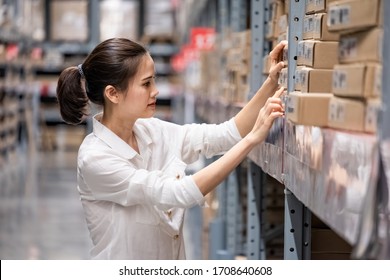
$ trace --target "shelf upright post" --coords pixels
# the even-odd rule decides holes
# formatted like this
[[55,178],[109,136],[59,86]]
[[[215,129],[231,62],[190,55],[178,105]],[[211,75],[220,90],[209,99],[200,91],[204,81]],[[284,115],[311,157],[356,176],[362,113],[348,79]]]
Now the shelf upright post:
[[261,78],[262,77],[263,61],[263,56],[270,51],[269,50],[266,45],[264,41],[265,35],[265,29],[266,19],[265,21],[266,8],[265,4],[266,0],[251,0],[251,18],[250,22],[251,30],[251,62],[250,83],[250,87],[249,100],[255,94],[257,90],[261,85],[263,81]]
[[[297,199],[293,193],[286,188],[285,191],[284,246],[284,259],[310,259],[311,249],[311,213],[309,209],[303,205],[303,203]],[[288,43],[288,93],[294,90],[294,75],[297,64],[298,42],[302,40],[303,26],[303,21],[305,12],[305,0],[291,0],[290,3]],[[286,134],[287,129],[284,130]]]
[[[248,166],[247,207],[247,246],[246,251],[247,259],[266,259],[264,239],[262,237],[262,230],[261,226],[262,218],[262,202],[263,182],[264,172],[255,163],[249,162]],[[249,100],[261,85],[262,81],[263,57],[269,51],[265,44],[265,26],[266,22],[265,18],[266,14],[266,0],[251,0],[250,4],[251,6],[250,22],[251,36],[251,61],[250,84],[250,90],[248,98]]]
[[248,166],[248,192],[247,203],[248,207],[247,212],[247,250],[246,254],[248,260],[262,260],[266,259],[265,246],[265,242],[263,237],[263,233],[262,226],[264,224],[263,219],[263,207],[262,202],[263,192],[264,188],[262,186],[264,179],[265,174],[257,164],[250,162]]

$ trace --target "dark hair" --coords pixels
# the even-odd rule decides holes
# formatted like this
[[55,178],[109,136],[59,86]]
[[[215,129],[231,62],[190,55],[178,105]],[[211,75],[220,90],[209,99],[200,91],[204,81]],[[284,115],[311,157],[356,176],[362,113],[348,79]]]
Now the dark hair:
[[[129,80],[135,76],[142,57],[148,53],[146,49],[141,45],[128,39],[122,38],[111,38],[97,45],[91,53],[87,57],[81,66],[81,72],[77,66],[68,67],[61,72],[57,85],[57,97],[60,107],[60,112],[64,121],[70,124],[79,124],[82,120],[84,116],[88,115],[87,110],[88,100],[98,105],[104,105],[104,90],[106,86],[111,85],[119,90],[123,91],[127,90]],[[83,88],[82,79],[85,83]]]

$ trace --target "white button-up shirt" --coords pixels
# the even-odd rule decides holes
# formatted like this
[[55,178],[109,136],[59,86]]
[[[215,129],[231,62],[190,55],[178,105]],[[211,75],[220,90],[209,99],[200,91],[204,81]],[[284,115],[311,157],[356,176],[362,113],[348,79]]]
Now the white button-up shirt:
[[80,147],[78,155],[78,187],[93,245],[90,256],[94,259],[185,259],[185,253],[182,232],[184,210],[192,206],[204,204],[204,198],[191,176],[185,176],[186,165],[194,162],[202,155],[209,157],[225,152],[241,139],[235,123],[233,119],[219,125],[199,124],[179,125],[153,118],[136,120],[134,130],[140,154],[100,122],[101,113],[93,118],[93,132],[86,137]]

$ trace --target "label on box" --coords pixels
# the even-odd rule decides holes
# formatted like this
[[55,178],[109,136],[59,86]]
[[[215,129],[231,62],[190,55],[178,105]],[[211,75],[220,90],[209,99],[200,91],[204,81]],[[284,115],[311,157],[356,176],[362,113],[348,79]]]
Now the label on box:
[[329,120],[340,122],[343,122],[345,119],[345,108],[344,104],[331,102],[330,104],[329,113]]
[[297,104],[297,102],[296,98],[290,97],[292,96],[288,95],[287,102],[287,113],[291,113],[291,114],[295,112]]
[[322,21],[322,17],[316,16],[315,15],[313,22],[313,31],[318,34],[321,32]]
[[298,44],[297,56],[300,57],[304,57],[305,42],[304,41],[300,41]]
[[313,16],[307,16],[306,18],[305,16],[304,23],[304,33],[309,33],[313,31],[314,29],[314,25],[315,27],[314,23]]
[[288,78],[288,72],[287,68],[283,68],[280,72],[278,82],[280,85],[286,88],[287,88]]
[[344,37],[346,38],[341,38],[339,44],[339,57],[342,58],[352,58],[357,56],[357,47],[358,49],[357,42],[358,41],[357,37]]
[[306,61],[308,61],[312,62],[313,60],[314,44],[307,44],[309,45],[305,46],[304,51],[304,57]]
[[332,77],[333,83],[333,88],[336,89],[345,89],[347,86],[347,74],[345,71],[338,69],[337,70],[335,69],[333,73],[333,79]]
[[382,71],[381,67],[377,67],[375,72],[375,76],[374,87],[373,92],[380,96],[382,93]]
[[372,126],[376,124],[377,114],[378,116],[379,107],[371,106],[367,106],[366,117],[366,126]]
[[309,71],[307,68],[303,67],[304,68],[298,67],[296,68],[295,77],[295,90],[301,91],[305,91],[302,89],[306,89],[307,91],[308,75]]
[[329,11],[327,22],[328,27],[329,26],[340,25],[347,25],[350,23],[350,19],[351,9],[350,5],[344,5],[340,6],[336,6],[332,7]]

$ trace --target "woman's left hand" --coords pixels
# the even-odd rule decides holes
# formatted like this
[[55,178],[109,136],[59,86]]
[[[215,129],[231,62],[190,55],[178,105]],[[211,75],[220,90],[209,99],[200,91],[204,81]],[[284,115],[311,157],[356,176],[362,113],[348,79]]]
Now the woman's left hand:
[[285,65],[283,61],[280,60],[282,60],[283,52],[284,49],[287,45],[287,41],[284,40],[277,44],[274,49],[270,52],[269,57],[270,62],[269,77],[276,85],[278,82],[278,77],[279,73],[281,70]]

